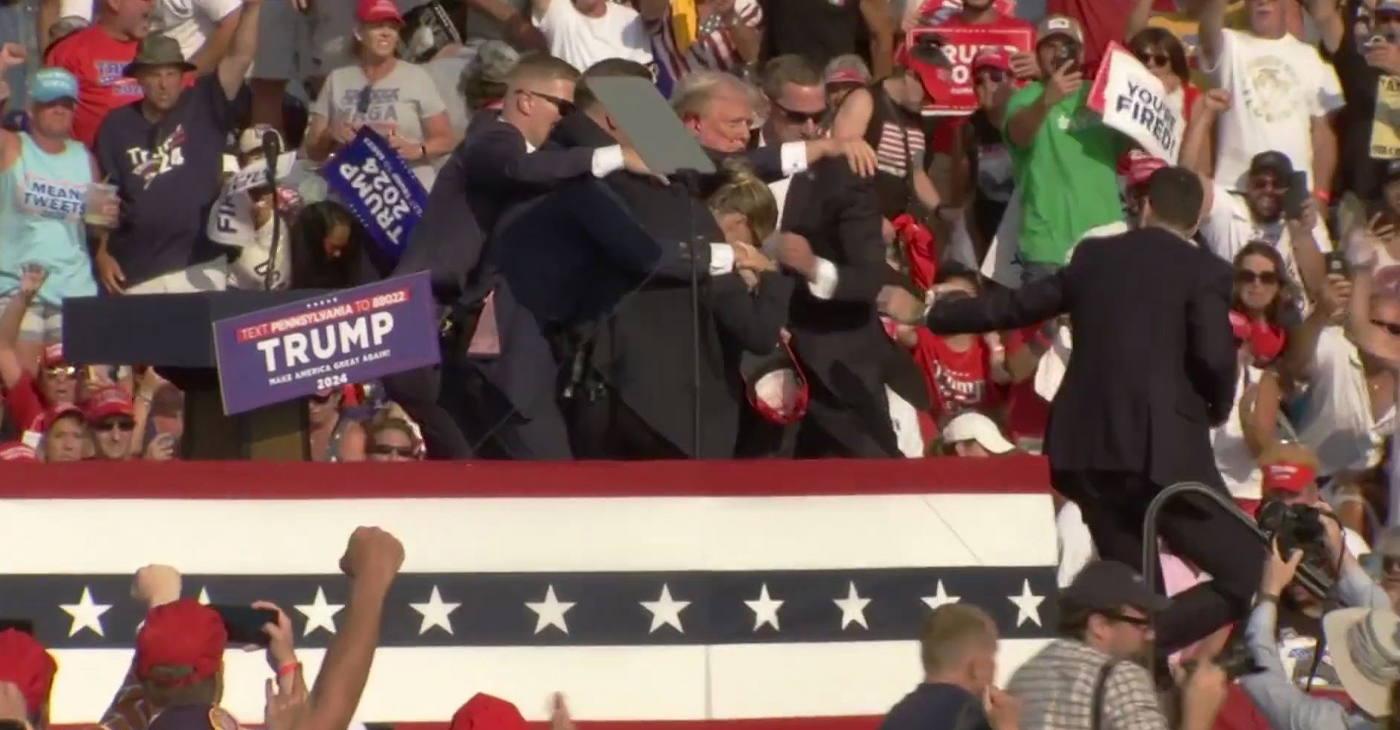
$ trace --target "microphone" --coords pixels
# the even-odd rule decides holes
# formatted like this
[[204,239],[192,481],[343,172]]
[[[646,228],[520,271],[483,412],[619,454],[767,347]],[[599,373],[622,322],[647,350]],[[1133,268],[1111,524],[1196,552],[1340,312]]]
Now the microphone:
[[277,160],[281,153],[282,144],[280,134],[274,129],[269,129],[264,132],[261,149],[265,159],[267,167],[266,173],[268,184],[272,185],[275,181]]
[[277,211],[278,195],[276,185],[277,160],[281,152],[282,141],[279,133],[274,129],[269,129],[264,132],[262,140],[262,150],[266,163],[266,180],[272,196],[273,233],[264,278],[264,290],[271,290],[278,277],[276,269],[280,240],[280,216]]

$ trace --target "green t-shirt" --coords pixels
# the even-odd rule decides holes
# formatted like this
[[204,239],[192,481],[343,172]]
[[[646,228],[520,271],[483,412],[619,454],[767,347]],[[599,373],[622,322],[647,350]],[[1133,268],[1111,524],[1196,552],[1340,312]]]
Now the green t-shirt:
[[[1077,94],[1060,101],[1047,114],[1029,147],[1010,146],[1016,184],[1021,194],[1020,258],[1029,262],[1063,264],[1068,250],[1091,228],[1123,219],[1116,173],[1116,160],[1124,145],[1121,134],[1103,124],[1100,115],[1086,107],[1091,84],[1085,82]],[[1035,81],[1014,94],[1009,101],[1006,118],[1037,102],[1043,93],[1043,84]]]

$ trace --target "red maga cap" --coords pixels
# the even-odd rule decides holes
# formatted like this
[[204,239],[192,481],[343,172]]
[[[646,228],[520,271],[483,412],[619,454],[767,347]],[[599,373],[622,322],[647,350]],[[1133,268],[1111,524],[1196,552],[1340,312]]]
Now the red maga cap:
[[477,693],[461,706],[453,716],[448,730],[525,730],[526,724],[520,712],[514,704],[500,698],[484,693]]
[[42,364],[43,367],[52,367],[64,364],[64,360],[63,347],[61,343],[55,343],[46,346],[43,353]]
[[0,633],[0,681],[15,684],[25,700],[27,713],[33,718],[48,702],[53,682],[58,665],[42,644],[28,634],[11,628]]
[[85,418],[90,422],[95,422],[113,416],[124,416],[131,417],[133,413],[133,402],[131,396],[124,390],[117,386],[107,386],[99,390],[88,399],[85,410]]
[[356,8],[355,18],[359,23],[377,23],[387,21],[392,21],[400,24],[404,23],[403,16],[394,0],[360,0]]
[[1300,494],[1308,485],[1313,483],[1316,477],[1316,470],[1306,465],[1283,463],[1262,466],[1263,479],[1262,486],[1265,491],[1274,490],[1282,490]]
[[[182,686],[213,677],[221,666],[223,653],[228,637],[221,617],[214,609],[200,604],[196,600],[185,598],[153,608],[148,614],[136,641],[136,673],[141,679],[168,686]],[[191,667],[191,673],[177,678],[166,679],[153,676],[152,669],[159,666]]]

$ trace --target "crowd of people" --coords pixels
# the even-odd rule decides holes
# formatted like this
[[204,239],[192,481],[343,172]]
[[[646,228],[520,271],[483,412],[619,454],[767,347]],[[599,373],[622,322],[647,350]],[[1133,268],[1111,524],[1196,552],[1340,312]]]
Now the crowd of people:
[[[1258,499],[1271,446],[1303,442],[1346,513],[1373,504],[1393,415],[1400,303],[1395,299],[1400,213],[1400,145],[1391,97],[1400,58],[1400,2],[1149,0],[1095,4],[1054,0],[1034,25],[1007,2],[860,0],[812,9],[786,1],[678,0],[648,2],[459,0],[407,7],[392,0],[44,1],[26,32],[0,38],[9,114],[0,135],[0,228],[0,370],[9,458],[180,458],[181,391],[141,362],[72,368],[61,354],[65,298],[265,288],[338,288],[429,269],[443,329],[443,365],[320,393],[308,402],[312,459],[899,457],[1037,452],[1073,337],[1061,319],[987,335],[944,335],[885,316],[879,300],[885,286],[944,301],[1027,284],[1062,269],[1078,241],[1139,226],[1149,177],[1167,165],[1199,173],[1208,193],[1195,243],[1233,266],[1232,322],[1241,353],[1234,411],[1214,431],[1217,464],[1235,498]],[[370,129],[421,186],[423,216],[400,249],[382,247],[366,219],[317,172]],[[1171,109],[1188,122],[1177,160],[1152,157],[1090,109],[1091,82],[1111,43],[1122,44],[1161,82]],[[630,76],[652,80],[720,172],[658,179],[589,81]],[[1023,32],[1030,43],[965,50],[941,36],[970,28]],[[259,164],[270,132],[284,151],[276,185],[229,186]],[[1365,297],[1355,296],[1367,269],[1330,252],[1377,251]],[[960,90],[976,102],[963,116],[941,109]]]
[[[896,301],[952,303],[1061,277],[1080,243],[1151,225],[1185,174],[1204,191],[1196,223],[1178,232],[1230,274],[1217,288],[1233,339],[1234,383],[1218,414],[1179,404],[1184,418],[1210,422],[1214,465],[1231,497],[1246,506],[1267,498],[1332,506],[1356,546],[1382,538],[1400,353],[1400,3],[1395,0],[1049,0],[1043,13],[1000,0],[804,2],[800,0],[431,0],[49,0],[0,8],[0,77],[9,112],[0,131],[0,460],[180,459],[184,427],[182,391],[145,362],[71,365],[62,353],[64,299],[267,288],[336,289],[429,270],[442,334],[442,364],[319,392],[306,402],[313,460],[594,459],[990,456],[1040,452],[1050,410],[1075,349],[1096,349],[1061,316],[987,334],[941,334],[897,311]],[[1186,120],[1175,160],[1155,157],[1095,112],[1092,83],[1117,43],[1157,80],[1171,115]],[[421,196],[422,215],[401,247],[387,246],[325,171],[368,137],[381,142]],[[717,172],[658,175],[632,142],[627,109],[609,108],[605,86],[618,77],[650,81]],[[1067,584],[1095,547],[1075,502],[1061,510]],[[283,152],[274,184],[239,185],[263,160],[268,138]],[[1024,35],[1026,43],[962,48],[967,28]],[[1119,375],[1149,385],[1155,368]],[[960,92],[975,108],[948,112]],[[1186,585],[1200,568],[1180,563]],[[1143,354],[1170,363],[1178,352]]]

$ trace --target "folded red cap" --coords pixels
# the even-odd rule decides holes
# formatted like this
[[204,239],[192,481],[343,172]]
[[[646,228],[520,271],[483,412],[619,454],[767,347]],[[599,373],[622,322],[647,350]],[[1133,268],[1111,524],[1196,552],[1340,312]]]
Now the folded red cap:
[[1283,463],[1262,466],[1262,487],[1264,491],[1282,490],[1300,494],[1308,485],[1313,483],[1316,477],[1316,470],[1306,465]]
[[43,367],[53,367],[59,365],[64,364],[63,348],[61,343],[55,343],[47,346],[44,351],[42,363]]
[[525,730],[526,724],[521,714],[515,705],[507,701],[485,693],[477,693],[459,708],[452,718],[449,730]]
[[1264,321],[1252,322],[1249,340],[1257,367],[1263,367],[1280,356],[1287,342],[1287,332],[1282,328]]
[[131,396],[124,390],[117,386],[106,386],[94,393],[87,401],[85,411],[85,418],[90,422],[95,422],[113,416],[125,416],[129,417],[133,415],[133,402]]
[[47,704],[58,665],[42,644],[28,634],[12,629],[0,632],[0,681],[12,683],[18,688],[26,703],[28,716],[33,717]]
[[[140,678],[168,686],[182,686],[213,677],[220,667],[227,638],[227,633],[220,615],[212,608],[202,605],[195,600],[186,598],[156,607],[149,612],[136,641],[136,673]],[[159,666],[188,667],[191,673],[175,678],[165,678],[154,675],[152,669]]]

